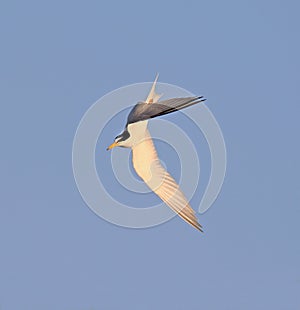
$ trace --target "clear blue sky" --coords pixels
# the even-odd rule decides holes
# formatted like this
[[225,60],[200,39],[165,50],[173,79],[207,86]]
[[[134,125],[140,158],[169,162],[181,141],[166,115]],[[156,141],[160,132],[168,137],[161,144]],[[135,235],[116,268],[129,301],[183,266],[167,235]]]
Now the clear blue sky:
[[[0,74],[1,130],[0,283],[0,310],[9,310],[187,309],[226,310],[255,309],[298,310],[300,306],[300,249],[299,236],[300,199],[299,162],[300,154],[299,139],[300,123],[299,74],[300,70],[299,15],[299,1],[174,1],[81,1],[29,1],[3,1],[0,6],[1,59]],[[72,142],[78,122],[90,105],[107,92],[126,84],[152,80],[156,72],[160,72],[161,81],[181,86],[196,94],[200,92],[209,99],[207,103],[222,127],[227,146],[228,162],[227,176],[222,192],[214,206],[199,219],[206,231],[203,236],[177,218],[161,226],[143,230],[131,230],[112,225],[93,214],[83,201],[74,182],[71,163]]]

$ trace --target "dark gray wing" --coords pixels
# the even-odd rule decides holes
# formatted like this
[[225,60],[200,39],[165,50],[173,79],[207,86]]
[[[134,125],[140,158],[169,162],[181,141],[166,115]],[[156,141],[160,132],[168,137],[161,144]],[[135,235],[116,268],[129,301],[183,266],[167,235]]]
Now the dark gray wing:
[[190,106],[202,102],[206,100],[202,96],[198,97],[175,98],[166,100],[155,103],[148,104],[143,102],[136,104],[128,115],[127,124],[129,124],[149,119],[163,115],[171,113]]

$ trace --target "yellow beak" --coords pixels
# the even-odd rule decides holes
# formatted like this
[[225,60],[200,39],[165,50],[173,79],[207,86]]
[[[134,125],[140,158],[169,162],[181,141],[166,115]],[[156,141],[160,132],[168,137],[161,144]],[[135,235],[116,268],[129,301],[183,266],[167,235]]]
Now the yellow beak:
[[117,142],[112,143],[108,148],[107,146],[107,150],[109,150],[117,146]]

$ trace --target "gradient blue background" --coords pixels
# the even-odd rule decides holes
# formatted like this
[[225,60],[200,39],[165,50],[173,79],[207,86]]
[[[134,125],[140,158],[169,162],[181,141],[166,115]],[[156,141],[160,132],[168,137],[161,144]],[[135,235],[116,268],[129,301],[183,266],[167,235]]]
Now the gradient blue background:
[[[2,1],[0,7],[1,59],[0,72],[1,134],[0,281],[0,310],[30,310],[171,309],[233,309],[300,309],[299,179],[299,114],[300,110],[299,87],[299,12],[299,1],[185,1],[181,3],[152,1],[81,1]],[[165,224],[151,229],[133,230],[117,227],[99,218],[88,209],[77,191],[72,172],[71,159],[72,140],[79,121],[90,105],[107,92],[126,84],[152,80],[156,72],[160,72],[161,81],[179,85],[197,94],[201,92],[209,99],[208,104],[222,128],[226,140],[228,155],[227,175],[222,192],[214,206],[199,219],[207,231],[203,236],[177,218]]]

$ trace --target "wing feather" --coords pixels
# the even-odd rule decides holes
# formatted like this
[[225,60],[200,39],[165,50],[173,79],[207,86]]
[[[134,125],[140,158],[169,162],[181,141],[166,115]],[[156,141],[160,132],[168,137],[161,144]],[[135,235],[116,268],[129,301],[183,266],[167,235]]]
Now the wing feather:
[[132,148],[132,159],[134,168],[137,173],[154,193],[155,193],[174,211],[187,222],[198,230],[202,231],[202,227],[198,222],[194,211],[189,204],[189,203],[176,182],[173,178],[164,168],[159,161],[155,147],[148,131],[147,130],[146,138],[141,142]]
[[143,102],[136,104],[128,115],[127,124],[131,124],[137,122],[150,119],[156,117],[171,113],[182,109],[198,103],[205,101],[205,99],[201,96],[197,97],[175,98],[166,100],[155,103],[150,104]]

